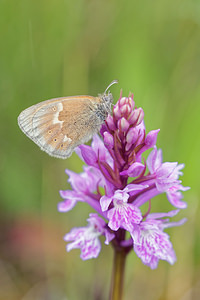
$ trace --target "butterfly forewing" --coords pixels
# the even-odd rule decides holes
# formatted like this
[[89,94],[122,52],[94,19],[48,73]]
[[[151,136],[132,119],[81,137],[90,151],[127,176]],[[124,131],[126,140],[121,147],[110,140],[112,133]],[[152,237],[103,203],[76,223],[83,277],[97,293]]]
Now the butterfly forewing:
[[38,145],[42,150],[46,151],[49,155],[61,158],[66,158],[70,156],[76,146],[89,140],[98,129],[100,124],[97,125],[95,111],[91,110],[97,98],[90,96],[75,96],[73,97],[60,98],[48,100],[35,105],[25,110],[19,115],[18,120],[19,125],[22,131]]

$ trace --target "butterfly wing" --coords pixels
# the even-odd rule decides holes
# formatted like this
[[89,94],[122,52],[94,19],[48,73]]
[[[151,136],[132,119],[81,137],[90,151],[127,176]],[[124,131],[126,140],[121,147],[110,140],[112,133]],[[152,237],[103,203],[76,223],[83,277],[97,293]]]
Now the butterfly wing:
[[100,99],[89,96],[73,96],[75,97],[58,98],[45,101],[32,106],[23,111],[18,118],[19,125],[22,131],[31,139],[44,151],[48,153],[49,155],[60,158],[66,158],[71,155],[75,147],[88,141],[94,134],[98,130],[100,125],[96,115],[95,103],[95,99]]

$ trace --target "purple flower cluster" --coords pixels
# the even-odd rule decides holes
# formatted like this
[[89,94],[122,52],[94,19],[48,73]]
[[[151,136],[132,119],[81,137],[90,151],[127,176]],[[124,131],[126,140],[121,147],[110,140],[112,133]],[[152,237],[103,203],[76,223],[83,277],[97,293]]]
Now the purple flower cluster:
[[[101,249],[100,236],[105,236],[105,245],[111,242],[114,247],[123,247],[128,251],[133,249],[142,262],[153,269],[157,267],[159,260],[165,260],[172,264],[176,261],[176,257],[168,234],[164,232],[165,228],[181,225],[187,220],[183,219],[178,222],[170,222],[169,219],[177,214],[180,209],[186,208],[186,203],[182,201],[182,191],[187,191],[189,187],[183,187],[179,178],[182,173],[183,164],[162,162],[162,151],[156,148],[157,135],[160,130],[154,130],[146,134],[143,120],[144,114],[142,108],[136,108],[132,96],[127,98],[121,96],[113,110],[113,116],[109,115],[100,131],[102,138],[97,135],[94,136],[91,146],[81,144],[76,151],[79,156],[86,164],[83,172],[79,174],[66,170],[72,190],[60,191],[63,201],[58,204],[58,210],[63,213],[72,209],[78,201],[87,202],[97,213],[90,214],[87,227],[75,228],[65,235],[65,241],[72,242],[67,244],[67,252],[76,247],[81,249],[81,258],[84,260],[97,257]],[[162,193],[166,193],[168,201],[177,209],[164,213],[151,213],[152,198]],[[152,149],[146,161],[142,156],[144,152],[152,147]],[[147,202],[145,214],[142,207]]]

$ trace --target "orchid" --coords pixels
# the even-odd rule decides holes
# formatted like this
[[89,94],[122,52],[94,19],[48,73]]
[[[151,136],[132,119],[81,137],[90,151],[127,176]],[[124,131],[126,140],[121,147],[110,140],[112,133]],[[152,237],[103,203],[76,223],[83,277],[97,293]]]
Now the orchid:
[[[67,246],[67,251],[76,248],[81,248],[81,258],[85,260],[99,256],[101,248],[99,237],[104,235],[107,245],[111,243],[114,249],[121,250],[125,255],[133,250],[143,263],[153,269],[157,268],[159,260],[164,260],[171,264],[175,264],[176,256],[169,236],[164,230],[170,227],[183,225],[186,219],[175,222],[168,221],[182,209],[186,208],[187,204],[182,201],[182,192],[190,188],[183,186],[179,178],[182,174],[183,165],[176,162],[163,162],[162,149],[157,149],[156,145],[159,129],[153,130],[146,134],[143,109],[135,107],[133,95],[127,98],[120,95],[120,99],[113,108],[113,114],[108,116],[100,130],[100,135],[94,135],[91,145],[80,145],[75,151],[86,165],[81,174],[76,174],[70,170],[66,170],[72,190],[60,191],[63,201],[58,204],[58,210],[63,213],[70,210],[79,202],[85,202],[95,210],[97,214],[90,214],[88,227],[74,228],[65,237],[65,241],[70,242]],[[166,198],[176,210],[156,213],[152,211],[153,197],[166,193]],[[148,149],[152,149],[146,161],[143,157],[143,153]],[[148,203],[147,213],[142,214],[143,206]]]

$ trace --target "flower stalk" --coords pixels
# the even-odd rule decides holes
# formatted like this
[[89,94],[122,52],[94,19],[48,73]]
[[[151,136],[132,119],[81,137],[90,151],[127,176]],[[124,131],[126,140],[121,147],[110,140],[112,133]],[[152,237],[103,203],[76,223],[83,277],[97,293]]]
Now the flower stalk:
[[124,281],[125,269],[125,265],[127,254],[126,250],[122,247],[114,247],[114,254],[113,267],[111,283],[110,291],[110,295],[109,300],[122,300],[123,298]]

